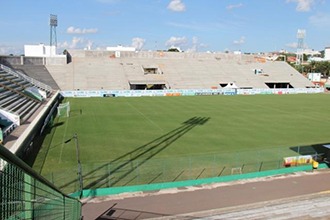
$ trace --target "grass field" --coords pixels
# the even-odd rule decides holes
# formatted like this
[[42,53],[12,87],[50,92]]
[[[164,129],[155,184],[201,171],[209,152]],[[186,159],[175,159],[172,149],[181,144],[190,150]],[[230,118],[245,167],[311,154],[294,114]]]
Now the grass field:
[[109,98],[74,98],[63,100],[70,102],[71,108],[70,117],[57,117],[45,138],[33,168],[52,180],[59,188],[75,191],[77,182],[77,163],[75,141],[64,143],[77,132],[80,151],[80,158],[83,165],[84,184],[85,188],[92,188],[127,185],[200,178],[231,174],[232,168],[241,167],[244,172],[249,172],[268,169],[275,169],[281,166],[281,159],[286,156],[315,153],[315,147],[309,147],[312,145],[330,142],[328,131],[330,127],[328,111],[330,96],[325,94],[301,94],[297,95],[218,96],[171,97]]

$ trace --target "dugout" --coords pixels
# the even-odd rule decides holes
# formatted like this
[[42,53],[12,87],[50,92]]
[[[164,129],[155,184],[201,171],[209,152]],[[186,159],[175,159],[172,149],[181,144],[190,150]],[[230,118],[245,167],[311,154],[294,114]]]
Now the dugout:
[[324,157],[323,160],[325,162],[328,164],[330,164],[330,144],[324,144],[326,145],[321,145],[324,147],[325,151]]
[[293,86],[289,83],[291,82],[265,82],[265,84],[269,87],[267,88],[274,89],[286,89],[293,88]]
[[167,89],[166,82],[164,81],[156,81],[142,80],[140,81],[129,81],[130,89],[131,90],[162,90]]

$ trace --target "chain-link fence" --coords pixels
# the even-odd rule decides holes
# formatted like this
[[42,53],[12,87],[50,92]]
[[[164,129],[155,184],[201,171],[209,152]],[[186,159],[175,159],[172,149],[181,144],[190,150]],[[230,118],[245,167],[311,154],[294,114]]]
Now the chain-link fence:
[[[123,158],[114,160],[110,162],[96,163],[82,164],[83,186],[84,189],[93,189],[111,187],[127,186],[167,182],[171,182],[224,176],[238,174],[264,171],[269,170],[273,170],[283,168],[283,157],[287,155],[287,150],[275,149],[270,149],[262,150],[252,150],[236,153],[228,153],[205,155],[175,157],[159,158],[152,158],[146,155],[142,158],[134,159]],[[79,180],[77,174],[77,167],[73,167],[65,170],[60,170],[47,174],[46,177],[58,187],[68,193],[79,191]]]
[[3,147],[0,144],[0,219],[81,219],[81,204],[77,199],[69,197],[57,189],[45,179],[40,176],[30,168],[22,161]]

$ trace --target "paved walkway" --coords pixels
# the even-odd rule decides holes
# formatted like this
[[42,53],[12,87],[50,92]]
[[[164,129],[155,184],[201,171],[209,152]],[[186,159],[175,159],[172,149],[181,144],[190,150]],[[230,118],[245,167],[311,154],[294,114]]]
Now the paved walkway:
[[84,220],[95,219],[144,219],[148,218],[167,219],[275,219],[329,219],[330,213],[330,170],[327,169],[314,172],[305,172],[275,177],[270,177],[248,180],[237,181],[229,183],[222,183],[196,187],[189,187],[151,192],[141,192],[139,193],[96,198],[84,200],[83,210]]

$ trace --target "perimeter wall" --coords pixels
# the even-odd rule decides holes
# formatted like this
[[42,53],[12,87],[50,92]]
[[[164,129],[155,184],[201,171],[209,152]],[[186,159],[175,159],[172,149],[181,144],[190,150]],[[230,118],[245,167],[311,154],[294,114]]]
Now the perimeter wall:
[[[83,190],[83,198],[103,196],[114,195],[124,193],[132,193],[163,190],[165,189],[185,187],[189,187],[208,184],[221,183],[240,180],[245,179],[250,179],[266,177],[280,175],[284,175],[297,172],[312,172],[312,165],[305,165],[303,166],[299,166],[287,168],[257,172],[240,174],[225,176],[192,180],[181,181],[173,182],[160,183],[140,185],[129,186],[117,187],[104,188],[94,189],[87,189]],[[319,169],[326,169],[329,167],[325,164],[320,164]],[[79,192],[75,192],[70,196],[76,197]]]
[[207,89],[175,90],[85,90],[65,91],[61,91],[62,96],[67,97],[131,97],[154,96],[186,96],[209,95],[246,95],[269,94],[296,94],[319,93],[323,93],[325,88],[300,88],[296,89],[292,88],[293,89]]

